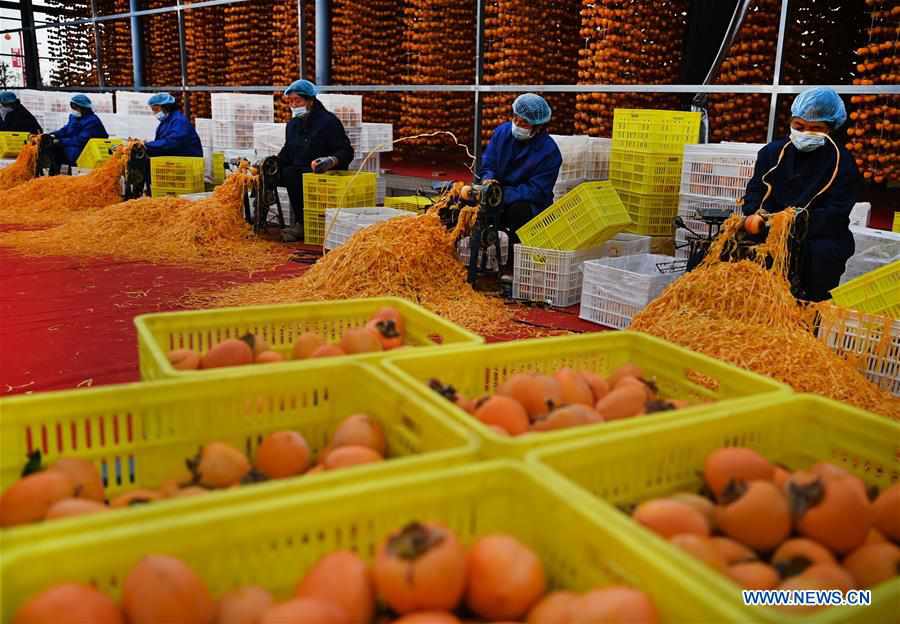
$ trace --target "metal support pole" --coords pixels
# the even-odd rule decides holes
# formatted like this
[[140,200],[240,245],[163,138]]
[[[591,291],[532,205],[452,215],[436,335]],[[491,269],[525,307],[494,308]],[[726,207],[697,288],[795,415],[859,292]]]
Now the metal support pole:
[[331,31],[330,4],[329,0],[315,0],[315,18],[316,84],[321,85],[330,85],[331,55]]
[[[140,17],[132,14],[130,17],[130,28],[132,55],[133,71],[133,86],[138,89],[143,88],[143,67],[144,63],[142,42],[143,36],[142,26],[140,21]],[[129,0],[129,10],[132,12],[139,10],[138,0]]]
[[[94,63],[96,73],[99,87],[106,87],[105,79],[103,74],[102,51],[100,32],[100,26],[97,22],[93,24],[95,50]],[[94,20],[97,16],[96,7],[96,0],[91,0],[91,15]]]
[[[177,11],[177,24],[179,43],[182,105],[183,111],[186,116],[190,117],[190,105],[186,87],[188,83],[187,78],[187,53],[185,36],[184,15],[184,11]],[[176,5],[181,7],[181,0],[177,0]]]
[[306,78],[307,71],[305,54],[307,42],[306,31],[306,27],[305,8],[306,4],[305,0],[297,0],[298,22],[299,48],[299,54],[298,65],[300,78]]
[[[782,0],[776,51],[774,64],[774,68],[772,86],[778,86],[780,82],[781,67],[788,10],[788,0]],[[771,95],[767,137],[767,143],[773,141],[777,112],[778,94],[777,90],[773,90]]]
[[39,54],[34,27],[35,27],[32,0],[21,0],[20,8],[22,27],[21,35],[22,39],[25,65],[25,79],[27,88],[36,89],[41,87],[40,65],[39,60]]
[[[476,5],[476,46],[475,69],[475,86],[480,86],[483,79],[484,31],[484,0],[477,0]],[[477,173],[480,168],[482,152],[482,145],[481,132],[483,123],[482,116],[482,103],[481,92],[476,90],[474,94],[474,134],[473,153],[475,157],[474,169]]]

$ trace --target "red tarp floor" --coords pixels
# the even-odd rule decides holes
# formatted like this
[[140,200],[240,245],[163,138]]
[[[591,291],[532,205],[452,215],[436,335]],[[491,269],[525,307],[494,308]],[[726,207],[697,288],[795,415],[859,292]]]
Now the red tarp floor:
[[[0,250],[0,396],[51,390],[139,381],[137,340],[132,317],[145,313],[185,309],[181,301],[190,290],[217,290],[232,284],[298,275],[306,269],[306,265],[290,263],[273,272],[250,277],[241,273],[212,273],[190,268],[162,266],[143,263],[61,257],[36,258],[23,256],[7,249]],[[595,331],[603,328],[577,319],[577,309],[552,311],[534,308],[525,315],[525,321],[540,326],[576,332]],[[491,340],[510,338],[494,336]]]

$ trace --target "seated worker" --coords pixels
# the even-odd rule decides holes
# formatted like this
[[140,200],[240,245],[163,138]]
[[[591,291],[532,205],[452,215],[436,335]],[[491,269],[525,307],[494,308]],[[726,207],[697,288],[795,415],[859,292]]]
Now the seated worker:
[[748,182],[742,208],[744,214],[748,216],[760,211],[775,213],[790,207],[800,208],[807,207],[806,238],[800,249],[802,260],[798,276],[801,288],[807,300],[820,301],[830,298],[829,291],[838,286],[847,261],[855,251],[854,239],[849,227],[849,216],[860,191],[860,178],[853,156],[841,145],[829,136],[844,124],[847,115],[843,101],[835,91],[827,88],[814,88],[800,93],[793,102],[791,108],[790,136],[777,139],[759,150],[753,178]]
[[92,101],[85,95],[79,94],[72,97],[70,104],[72,111],[67,124],[62,128],[51,133],[50,136],[54,138],[54,165],[51,169],[50,174],[55,175],[59,173],[60,164],[67,164],[73,167],[88,141],[95,138],[106,139],[108,135],[101,121],[93,111]]
[[284,93],[284,97],[292,111],[292,118],[286,127],[286,142],[278,156],[280,168],[280,185],[287,189],[295,224],[282,232],[282,241],[295,242],[303,239],[303,200],[302,177],[304,173],[323,173],[332,169],[346,170],[353,159],[354,151],[342,123],[316,99],[318,88],[310,81],[301,79],[292,83]]
[[32,114],[23,106],[14,92],[8,91],[3,91],[0,95],[0,132],[27,132],[31,134],[41,134],[43,131],[40,125]]
[[180,157],[203,157],[203,151],[201,141],[194,127],[181,111],[177,107],[174,97],[170,94],[164,92],[153,95],[149,100],[148,104],[159,121],[154,140],[144,144],[149,157],[167,156]]
[[[484,182],[495,180],[502,186],[503,200],[501,223],[513,233],[553,203],[553,188],[556,182],[562,162],[562,156],[556,143],[547,132],[547,123],[551,120],[552,111],[545,99],[533,93],[527,93],[517,97],[512,106],[513,118],[495,129],[483,155],[480,171],[480,179]],[[464,199],[470,189],[463,188]]]

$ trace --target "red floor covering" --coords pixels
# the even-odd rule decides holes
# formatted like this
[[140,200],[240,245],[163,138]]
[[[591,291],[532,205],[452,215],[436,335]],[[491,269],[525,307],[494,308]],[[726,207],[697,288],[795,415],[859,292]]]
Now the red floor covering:
[[[6,249],[0,249],[0,396],[13,394],[135,381],[139,379],[137,343],[132,317],[143,313],[183,309],[182,298],[193,289],[215,289],[251,280],[245,273],[213,273],[187,268],[108,260],[88,260],[60,257],[40,258],[24,257]],[[551,311],[534,308],[524,316],[526,321],[539,326],[572,331],[597,331],[599,327],[578,319],[576,310]],[[290,263],[275,272],[253,278],[259,279],[300,274],[305,265]],[[509,339],[513,336],[494,336],[491,340]]]

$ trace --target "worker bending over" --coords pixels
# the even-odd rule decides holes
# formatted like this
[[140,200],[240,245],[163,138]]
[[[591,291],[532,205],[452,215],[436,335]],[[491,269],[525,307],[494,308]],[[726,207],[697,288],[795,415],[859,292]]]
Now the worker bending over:
[[3,91],[0,95],[0,132],[26,132],[30,134],[41,134],[43,131],[40,125],[32,114],[23,106],[14,92],[10,91]]
[[803,223],[806,219],[806,237],[799,250],[802,260],[798,280],[807,300],[820,301],[830,298],[829,291],[838,286],[847,261],[855,251],[854,239],[849,227],[849,216],[859,194],[860,178],[853,156],[829,135],[845,124],[847,116],[843,101],[834,90],[826,88],[813,88],[798,94],[791,107],[790,136],[774,140],[759,151],[753,177],[748,182],[742,208],[746,216],[759,212],[774,213],[789,207],[808,209],[808,217],[800,216],[797,221],[802,233]]
[[159,121],[154,140],[146,143],[145,147],[150,157],[168,156],[177,157],[203,157],[203,151],[200,138],[194,127],[183,113],[177,107],[175,99],[171,94],[163,92],[154,95],[149,99],[148,104],[156,117]]
[[[547,132],[547,125],[551,119],[552,111],[545,99],[533,93],[526,93],[518,97],[512,105],[513,119],[496,127],[483,155],[480,171],[481,182],[493,180],[502,185],[503,199],[501,223],[514,235],[515,231],[552,204],[554,188],[562,162],[562,156],[556,143]],[[465,187],[462,194],[467,195],[471,190]]]
[[54,156],[49,175],[58,175],[61,164],[67,164],[71,167],[75,165],[78,158],[89,141],[96,138],[107,139],[108,135],[100,119],[93,111],[92,101],[85,95],[79,94],[72,97],[70,104],[72,111],[67,124],[62,128],[51,133],[50,136],[54,139],[53,150]]
[[280,185],[287,189],[295,224],[282,232],[282,239],[286,242],[295,242],[303,239],[303,187],[302,174],[307,173],[323,173],[330,170],[346,170],[353,160],[353,148],[340,120],[317,100],[318,88],[310,81],[302,79],[292,83],[284,93],[284,97],[291,109],[292,118],[287,125],[285,143],[278,156],[280,168]]

